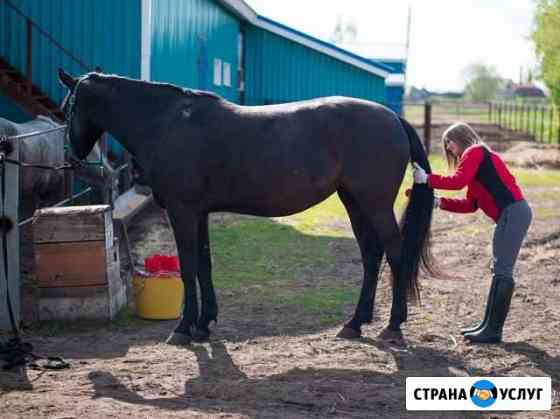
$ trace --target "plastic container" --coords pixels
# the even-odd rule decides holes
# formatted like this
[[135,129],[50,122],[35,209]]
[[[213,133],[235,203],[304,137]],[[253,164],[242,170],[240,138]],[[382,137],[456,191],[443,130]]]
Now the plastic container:
[[176,319],[181,316],[184,288],[179,269],[179,262],[176,256],[154,255],[145,259],[145,271],[137,271],[133,278],[133,283],[135,298],[136,312],[139,317],[152,320],[167,320]]

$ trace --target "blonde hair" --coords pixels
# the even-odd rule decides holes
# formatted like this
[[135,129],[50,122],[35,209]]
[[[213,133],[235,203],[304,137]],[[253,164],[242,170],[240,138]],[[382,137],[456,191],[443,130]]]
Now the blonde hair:
[[463,122],[456,122],[445,131],[442,136],[442,145],[448,164],[449,169],[455,169],[458,164],[458,157],[455,156],[448,151],[446,146],[449,141],[452,141],[460,147],[462,153],[469,147],[475,144],[479,144],[486,146],[471,126]]

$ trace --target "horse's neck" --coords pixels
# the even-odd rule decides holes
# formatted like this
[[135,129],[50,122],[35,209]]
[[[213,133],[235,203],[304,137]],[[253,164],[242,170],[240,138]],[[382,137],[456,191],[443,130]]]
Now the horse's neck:
[[152,126],[155,114],[147,112],[146,107],[141,105],[151,100],[149,91],[145,92],[133,89],[142,89],[142,86],[133,86],[115,90],[112,96],[99,105],[99,110],[101,117],[101,128],[113,136],[118,141],[132,154],[138,157],[142,150],[149,149],[146,143],[151,142],[154,135]]

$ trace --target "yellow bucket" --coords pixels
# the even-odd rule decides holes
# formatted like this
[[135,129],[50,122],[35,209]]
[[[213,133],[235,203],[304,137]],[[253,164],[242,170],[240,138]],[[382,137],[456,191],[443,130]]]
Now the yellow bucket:
[[136,311],[138,316],[145,319],[160,320],[165,320],[176,319],[180,317],[182,308],[184,289],[183,282],[179,276],[149,276],[138,274],[133,277],[133,284],[135,297]]

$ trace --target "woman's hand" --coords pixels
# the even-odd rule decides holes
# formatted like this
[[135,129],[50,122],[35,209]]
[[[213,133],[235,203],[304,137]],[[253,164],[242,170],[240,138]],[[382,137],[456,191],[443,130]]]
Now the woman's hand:
[[413,174],[414,182],[419,184],[423,184],[427,183],[427,180],[428,176],[424,169],[419,166],[418,163],[414,162],[413,165]]

